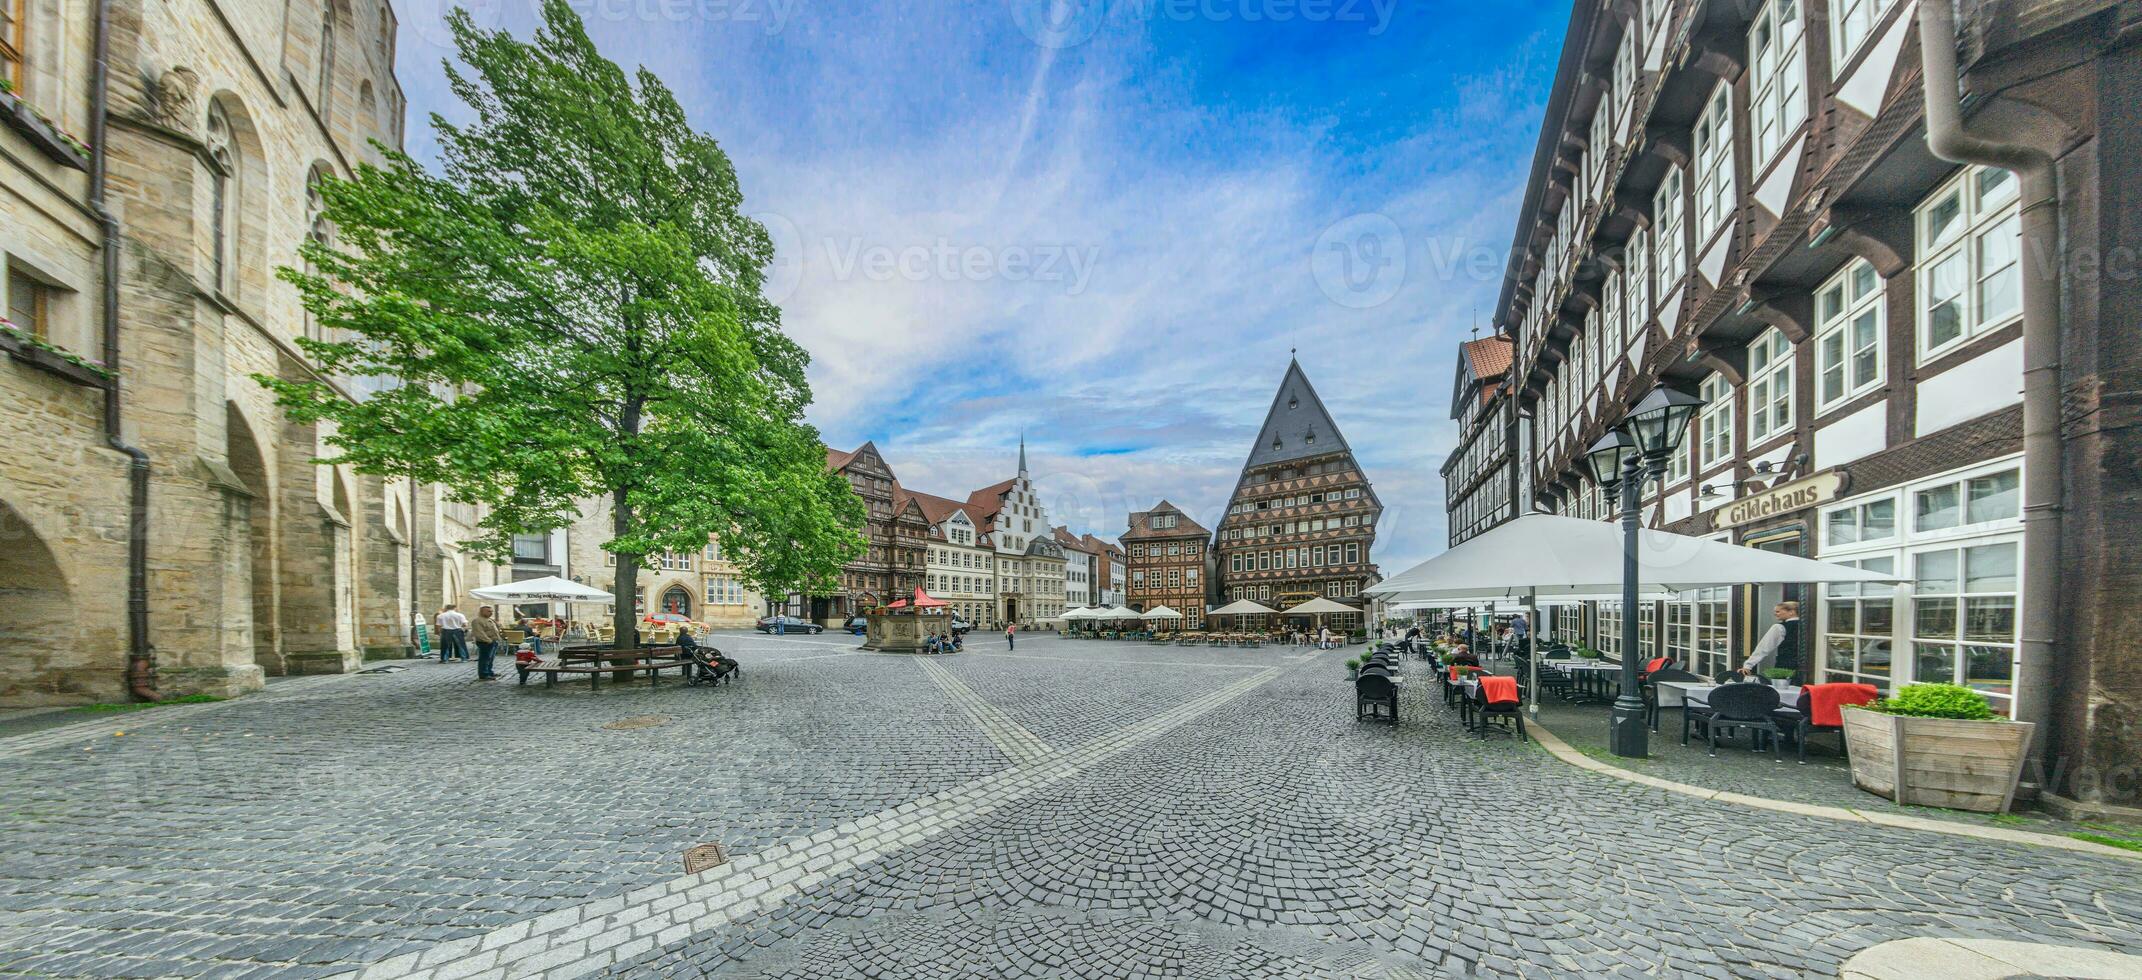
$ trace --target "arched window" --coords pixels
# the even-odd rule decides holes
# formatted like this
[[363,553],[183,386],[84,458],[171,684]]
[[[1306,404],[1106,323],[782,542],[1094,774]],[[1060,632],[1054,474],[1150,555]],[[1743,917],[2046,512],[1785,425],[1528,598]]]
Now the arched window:
[[[317,165],[308,172],[306,190],[307,240],[323,247],[331,245],[333,238],[333,227],[327,216],[322,183],[328,173],[324,165]],[[306,336],[316,340],[324,340],[323,332],[316,317],[308,306],[305,313],[304,326]],[[314,271],[308,258],[304,263],[307,272]]]
[[690,615],[691,593],[682,586],[674,586],[664,591],[661,602],[662,612],[682,615]]
[[332,91],[336,50],[334,0],[327,0],[323,7],[320,35],[318,64],[319,72],[316,89],[321,113],[325,115]]
[[212,272],[217,290],[226,294],[234,291],[233,277],[235,241],[233,223],[237,208],[240,156],[236,149],[233,128],[226,110],[220,102],[212,102],[208,111],[205,146],[210,165],[211,197]]

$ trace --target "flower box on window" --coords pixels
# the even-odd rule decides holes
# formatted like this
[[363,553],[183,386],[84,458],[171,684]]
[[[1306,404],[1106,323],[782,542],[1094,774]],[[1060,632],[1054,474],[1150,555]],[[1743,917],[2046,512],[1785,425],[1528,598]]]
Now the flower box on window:
[[0,87],[0,118],[53,160],[61,165],[86,172],[90,165],[90,154],[86,145],[54,124],[43,112],[5,87]]

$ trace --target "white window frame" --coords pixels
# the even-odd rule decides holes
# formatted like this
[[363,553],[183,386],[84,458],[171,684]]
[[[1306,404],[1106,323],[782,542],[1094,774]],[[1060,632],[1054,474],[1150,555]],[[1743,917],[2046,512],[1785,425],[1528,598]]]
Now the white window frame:
[[[1918,344],[1921,364],[2021,318],[2021,242],[2018,179],[2012,174],[1983,167],[1969,167],[1959,173],[1915,208]],[[1936,341],[1933,334],[1937,280],[1953,261],[1963,276],[1956,334]],[[1989,314],[1986,310],[1987,287],[1996,277],[2008,284],[2006,309]],[[1930,228],[1936,213],[1953,198],[1957,213],[1937,237]],[[1987,194],[1989,183],[1997,192]]]
[[1626,349],[1632,341],[1636,331],[1649,323],[1652,312],[1652,300],[1648,261],[1650,249],[1650,231],[1640,226],[1632,235],[1625,249],[1625,273],[1629,312],[1623,324],[1621,336],[1622,347]]
[[[1816,337],[1815,394],[1819,415],[1881,386],[1884,381],[1886,321],[1886,282],[1866,259],[1855,259],[1816,291],[1817,333]],[[1832,374],[1838,379],[1833,392],[1831,385]]]
[[1657,284],[1656,294],[1662,298],[1672,292],[1686,272],[1686,248],[1685,225],[1687,218],[1687,207],[1684,199],[1683,173],[1680,167],[1670,167],[1654,197],[1655,227],[1651,237],[1653,260],[1652,265]]
[[[1885,683],[1896,685],[1925,682],[1962,683],[1968,661],[1962,651],[1966,646],[1997,646],[2015,652],[2016,641],[1969,643],[1962,639],[1965,599],[2014,594],[2019,634],[2020,606],[2028,583],[2020,560],[2022,463],[2020,456],[2009,456],[1836,502],[1823,508],[1824,519],[1820,560],[1859,565],[1871,558],[1890,558],[1896,573],[1905,580],[1892,590],[1891,674]],[[1919,558],[1923,554],[2013,543],[2018,551],[2015,592],[1968,592],[1959,580],[1957,590],[1934,597],[1958,597],[1959,638],[1919,638],[1916,578]],[[2015,473],[2016,505],[2012,515],[1923,531],[1917,530],[1917,497],[1926,491],[1954,485],[1965,487],[1959,494],[1967,499],[1969,482],[2011,472]],[[1894,532],[1886,537],[1830,545],[1827,520],[1831,514],[1885,502],[1894,510]],[[1854,674],[1880,686],[1887,685],[1857,663],[1850,670],[1830,663],[1826,637],[1831,636],[1830,599],[1869,598],[1867,591],[1881,592],[1882,586],[1827,586],[1818,605],[1816,666],[1823,676]],[[1920,677],[1920,646],[1945,647],[1953,653],[1946,676]],[[1997,711],[2007,712],[2013,703],[2011,694],[1988,693]]]
[[1735,210],[1734,124],[1730,83],[1719,82],[1694,126],[1695,227],[1699,247],[1710,241],[1720,227],[1726,224]]
[[1733,428],[1735,413],[1735,387],[1723,373],[1714,373],[1702,382],[1699,390],[1706,403],[1699,414],[1697,436],[1699,448],[1699,467],[1705,472],[1734,458]]
[[1755,18],[1749,32],[1750,97],[1750,123],[1753,170],[1760,175],[1806,118],[1806,69],[1804,53],[1804,11],[1799,0],[1768,0]]
[[[1774,326],[1758,336],[1749,347],[1747,445],[1757,446],[1781,434],[1791,432],[1795,425],[1794,345]],[[1777,418],[1781,406],[1784,417],[1782,421]]]
[[1847,64],[1852,56],[1873,34],[1876,26],[1887,11],[1898,0],[1831,0],[1830,9],[1833,75]]

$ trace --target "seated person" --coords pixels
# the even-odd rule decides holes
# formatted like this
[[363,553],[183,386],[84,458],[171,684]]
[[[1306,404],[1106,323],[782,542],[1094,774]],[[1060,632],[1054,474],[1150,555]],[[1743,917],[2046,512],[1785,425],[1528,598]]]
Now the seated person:
[[695,659],[699,646],[689,627],[680,625],[676,641],[678,648],[676,659],[684,660]]
[[935,633],[928,635],[924,645],[926,652],[933,654],[942,652],[942,641]]
[[1470,666],[1477,667],[1481,666],[1481,661],[1471,650],[1469,646],[1461,643],[1454,647],[1444,661],[1446,665],[1457,666]]

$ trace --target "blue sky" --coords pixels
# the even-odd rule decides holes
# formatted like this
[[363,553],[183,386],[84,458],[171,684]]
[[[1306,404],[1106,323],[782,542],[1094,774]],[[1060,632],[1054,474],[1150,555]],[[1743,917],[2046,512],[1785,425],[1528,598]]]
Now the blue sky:
[[[575,0],[609,57],[656,71],[735,160],[749,205],[772,229],[781,256],[770,282],[791,334],[813,353],[814,421],[838,448],[875,439],[907,485],[955,497],[1009,475],[1023,431],[1038,486],[1057,521],[1113,538],[1129,513],[1166,497],[1211,524],[1223,506],[1294,347],[1387,507],[1375,558],[1390,575],[1444,548],[1440,466],[1454,436],[1447,414],[1455,346],[1491,309],[1569,4],[1390,0]],[[429,159],[431,110],[454,115],[441,73],[444,0],[403,0],[400,74],[410,105],[409,150]],[[476,19],[525,35],[535,19],[531,0],[481,0]]]

